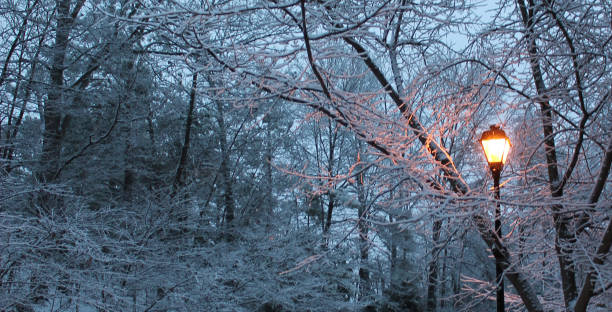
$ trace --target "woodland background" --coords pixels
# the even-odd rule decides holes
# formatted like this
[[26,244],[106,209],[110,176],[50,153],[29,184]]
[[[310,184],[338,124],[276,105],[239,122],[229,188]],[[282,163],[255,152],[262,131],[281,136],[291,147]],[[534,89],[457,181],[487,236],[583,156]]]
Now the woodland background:
[[[612,243],[610,165],[612,158],[612,6],[609,0],[526,0],[481,2],[454,0],[312,0],[0,0],[0,311],[492,311],[495,305],[495,257],[504,264],[507,308],[511,311],[609,311],[612,307],[612,268],[608,254]],[[514,144],[501,178],[503,237],[494,235],[492,180],[477,139],[492,124],[501,124]]]

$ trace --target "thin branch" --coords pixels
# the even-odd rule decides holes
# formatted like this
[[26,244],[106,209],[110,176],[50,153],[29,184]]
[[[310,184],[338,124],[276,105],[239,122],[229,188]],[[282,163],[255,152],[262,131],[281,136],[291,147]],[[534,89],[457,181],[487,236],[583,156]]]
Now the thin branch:
[[313,72],[320,84],[326,97],[332,101],[333,101],[332,97],[327,87],[327,86],[317,68],[314,60],[311,47],[307,29],[306,17],[305,0],[300,1],[302,20],[302,29],[307,53],[310,66]]
[[75,6],[71,14],[71,22],[73,22],[75,20],[83,6],[86,0],[79,0]]
[[448,152],[428,135],[425,129],[416,116],[408,107],[407,103],[402,100],[399,94],[395,91],[382,72],[370,57],[365,49],[356,41],[350,37],[344,37],[343,40],[354,48],[364,62],[386,92],[391,98],[399,110],[407,121],[409,126],[417,137],[424,147],[426,147],[435,160],[441,164],[442,169],[450,182],[454,191],[459,194],[465,194],[469,191],[469,187],[461,177],[454,165]]
[[[589,204],[593,206],[597,203],[605,185],[609,174],[612,163],[612,134],[609,139],[608,147],[604,157],[598,178],[589,198]],[[575,310],[577,312],[585,312],[590,300],[594,295],[596,272],[595,268],[591,267],[589,272],[586,277],[576,303]],[[602,265],[605,258],[609,251],[612,244],[612,221],[609,221],[608,226],[602,238],[601,242],[593,259],[592,262],[598,265]]]
[[147,307],[143,312],[147,312],[152,310],[155,306],[169,294],[173,292],[174,292],[174,290],[182,285],[191,279],[191,277],[190,277],[176,284],[170,288],[167,291],[163,291],[161,296],[160,296]]
[[113,121],[111,125],[104,135],[95,140],[92,140],[93,135],[89,137],[89,142],[85,145],[76,153],[66,161],[64,163],[56,172],[53,177],[54,180],[58,178],[64,168],[68,166],[74,160],[83,156],[85,151],[92,146],[96,145],[106,138],[108,138],[115,127],[117,123],[120,109],[120,103],[118,103],[115,111],[115,115]]
[[29,17],[33,10],[36,5],[38,4],[39,0],[36,0],[31,6],[27,8],[26,13],[23,19],[23,23],[19,29],[17,35],[15,35],[15,38],[8,51],[7,56],[0,75],[0,86],[2,86],[8,74],[8,66],[15,50],[18,44],[22,38],[21,38],[26,29],[29,19]]

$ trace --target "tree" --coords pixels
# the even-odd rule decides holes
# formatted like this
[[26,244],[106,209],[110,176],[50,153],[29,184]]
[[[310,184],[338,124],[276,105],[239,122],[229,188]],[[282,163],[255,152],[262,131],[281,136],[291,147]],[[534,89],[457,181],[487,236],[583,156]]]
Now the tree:
[[[28,26],[30,19],[41,11],[45,14],[38,1],[30,2],[28,1],[23,9],[24,15],[14,14],[17,18],[13,21],[6,20],[7,30],[2,32],[8,35],[7,42],[11,41],[0,75],[0,87],[4,86],[8,76],[21,77],[30,76],[26,80],[16,79],[12,82],[14,86],[13,90],[7,89],[7,94],[11,94],[12,99],[6,106],[7,115],[2,117],[3,121],[6,117],[6,122],[1,129],[0,133],[4,133],[3,144],[0,155],[5,163],[2,170],[7,174],[16,166],[12,162],[14,158],[16,140],[27,109],[35,86],[35,77],[40,74],[38,70],[39,64],[39,59],[43,43],[46,41],[46,30],[41,34],[37,33],[36,28]],[[39,35],[38,45],[32,47],[27,43]],[[18,59],[13,61],[16,53],[18,53]],[[43,24],[46,29],[50,24]],[[16,34],[11,30],[17,30]],[[8,100],[9,97],[2,97]],[[25,64],[29,62],[29,67]]]
[[41,157],[42,168],[38,178],[47,183],[54,182],[60,166],[61,148],[61,140],[67,128],[70,119],[69,115],[62,116],[63,108],[62,110],[65,86],[64,77],[65,65],[64,67],[70,34],[74,26],[75,20],[84,4],[84,0],[77,1],[71,9],[71,0],[65,0],[61,1],[57,1],[56,14],[55,36],[50,63],[49,80],[51,85],[48,89],[47,100],[44,107],[44,121],[45,129],[43,137],[43,149]]
[[[521,69],[500,65],[489,66],[498,72],[506,87],[529,101],[538,105],[542,129],[539,138],[545,157],[548,179],[548,189],[552,202],[550,206],[555,228],[555,248],[558,258],[565,308],[570,310],[574,309],[578,293],[579,249],[591,244],[579,240],[579,233],[583,232],[588,214],[598,212],[590,210],[574,210],[568,207],[586,201],[575,193],[577,186],[576,182],[587,178],[593,186],[599,178],[582,170],[596,167],[587,160],[591,157],[604,160],[605,140],[597,139],[609,135],[606,123],[601,119],[606,110],[604,103],[609,102],[610,92],[600,87],[607,79],[605,74],[601,74],[601,57],[609,53],[604,52],[609,37],[590,30],[610,27],[599,20],[606,10],[600,3],[590,3],[575,1],[560,3],[549,1],[517,1],[512,13],[519,18],[510,20],[520,25],[522,33],[517,45],[517,52],[527,52],[527,57],[511,54],[508,59],[514,57],[528,65],[529,74]],[[521,76],[521,80],[516,82],[507,78],[506,72]],[[530,87],[517,87],[521,82]]]
[[[507,280],[510,309],[584,311],[600,305],[605,310],[610,293],[609,249],[612,242],[609,215],[610,126],[609,7],[599,0],[498,2],[490,18],[481,16],[477,3],[466,1],[242,1],[16,1],[3,4],[0,58],[4,60],[0,83],[0,153],[3,171],[0,175],[0,310],[44,308],[126,310],[362,310],[366,311],[435,310],[490,311],[496,286],[493,257],[500,260]],[[491,197],[488,169],[477,142],[481,130],[494,123],[501,124],[514,144],[503,176],[501,201]],[[492,207],[502,207],[503,237],[496,236],[491,219]]]

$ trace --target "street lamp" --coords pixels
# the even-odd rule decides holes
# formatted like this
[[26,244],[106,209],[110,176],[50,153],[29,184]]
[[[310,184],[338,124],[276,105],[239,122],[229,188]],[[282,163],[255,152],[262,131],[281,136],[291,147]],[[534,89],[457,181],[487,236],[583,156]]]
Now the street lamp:
[[[501,212],[499,200],[500,200],[500,192],[499,183],[501,172],[506,161],[511,146],[510,141],[503,130],[499,126],[491,125],[489,130],[485,131],[482,135],[480,141],[492,174],[494,182],[495,197],[497,201],[496,205],[494,226],[497,237],[501,240],[502,237],[500,216]],[[496,282],[498,286],[497,291],[497,312],[504,312],[504,295],[503,272],[500,256],[494,253],[496,260]]]

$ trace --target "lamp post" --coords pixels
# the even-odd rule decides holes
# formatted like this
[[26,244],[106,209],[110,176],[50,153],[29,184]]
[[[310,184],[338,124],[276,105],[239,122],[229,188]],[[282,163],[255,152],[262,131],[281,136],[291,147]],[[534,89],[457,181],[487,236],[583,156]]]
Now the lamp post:
[[[502,235],[501,228],[501,222],[500,218],[501,210],[499,201],[500,197],[500,192],[499,183],[501,172],[506,161],[509,150],[511,145],[509,139],[501,128],[495,125],[491,125],[489,130],[485,131],[482,135],[480,141],[490,168],[494,182],[494,189],[496,201],[494,228],[497,237],[501,240]],[[497,312],[504,312],[504,295],[503,272],[500,256],[494,252],[496,263],[497,300]]]

